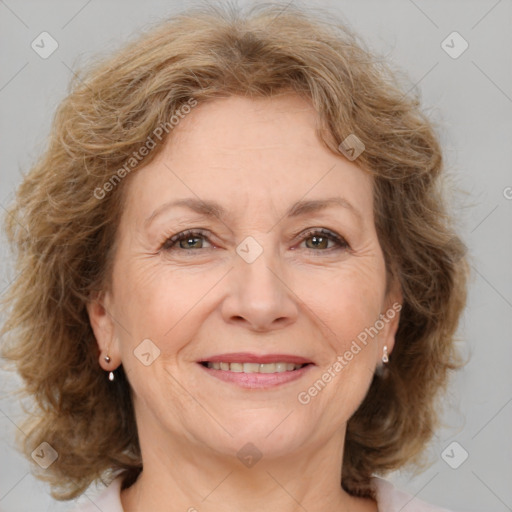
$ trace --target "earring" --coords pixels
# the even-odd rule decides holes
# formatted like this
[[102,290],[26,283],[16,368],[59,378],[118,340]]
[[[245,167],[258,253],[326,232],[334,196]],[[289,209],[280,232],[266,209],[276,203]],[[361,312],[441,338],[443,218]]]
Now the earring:
[[384,345],[383,350],[382,362],[385,364],[386,363],[388,363],[389,359],[387,349],[387,345]]
[[[114,381],[114,375],[113,371],[110,371],[108,377],[109,381]],[[104,358],[104,359],[106,363],[110,363],[111,359],[107,354]]]

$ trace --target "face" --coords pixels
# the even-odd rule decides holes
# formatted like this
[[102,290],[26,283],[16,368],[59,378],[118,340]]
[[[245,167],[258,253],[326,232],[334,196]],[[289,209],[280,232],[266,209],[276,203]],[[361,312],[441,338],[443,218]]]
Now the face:
[[[89,308],[90,319],[101,350],[100,365],[109,372],[122,363],[131,385],[143,453],[164,443],[199,448],[205,453],[232,456],[249,441],[268,457],[290,454],[322,443],[343,430],[367,392],[385,344],[391,352],[398,319],[397,294],[386,293],[386,268],[374,225],[372,179],[355,164],[327,149],[315,134],[316,115],[311,103],[292,94],[268,99],[229,98],[198,105],[175,128],[163,151],[149,165],[130,176],[118,237],[111,289]],[[107,365],[102,358],[108,353],[112,361]]]

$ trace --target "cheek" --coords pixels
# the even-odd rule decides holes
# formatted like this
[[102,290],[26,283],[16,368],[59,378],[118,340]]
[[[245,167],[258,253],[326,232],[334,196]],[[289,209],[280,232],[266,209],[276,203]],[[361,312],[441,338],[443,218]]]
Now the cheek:
[[328,343],[324,343],[318,358],[320,368],[313,378],[307,383],[298,399],[301,404],[309,404],[305,411],[311,418],[321,414],[331,419],[326,422],[335,425],[345,422],[353,415],[365,397],[373,377],[378,351],[378,333],[373,330],[381,312],[385,290],[385,279],[376,267],[369,266],[365,269],[359,266],[339,273],[323,282],[323,293],[315,293],[311,298],[311,307],[316,313],[318,320],[317,324]]
[[141,341],[148,338],[154,341],[160,351],[161,362],[175,358],[179,350],[192,339],[202,323],[201,316],[205,314],[204,309],[209,303],[207,294],[222,277],[225,271],[213,269],[206,271],[199,268],[176,269],[156,261],[151,262],[134,260],[122,274],[131,277],[124,279],[119,276],[116,292],[121,299],[116,309],[119,316],[119,322],[124,328],[119,330],[123,341],[123,351],[127,356],[129,351],[133,351]]
[[332,339],[331,346],[338,352],[346,350],[346,346],[367,328],[373,325],[378,318],[382,308],[385,292],[385,276],[384,267],[377,261],[363,261],[359,260],[327,274],[318,274],[313,287],[303,284],[301,296],[306,298],[305,302],[316,314],[320,323],[326,328],[325,335]]

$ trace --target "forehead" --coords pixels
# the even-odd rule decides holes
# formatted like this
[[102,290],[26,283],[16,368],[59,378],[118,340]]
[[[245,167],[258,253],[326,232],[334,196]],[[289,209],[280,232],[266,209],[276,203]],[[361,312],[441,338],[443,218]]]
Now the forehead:
[[318,118],[311,102],[295,94],[285,94],[277,97],[251,99],[238,96],[214,100],[197,106],[181,120],[171,133],[159,155],[147,166],[134,173],[128,193],[140,214],[174,198],[195,197],[199,199],[213,198],[222,203],[227,203],[240,210],[265,208],[277,214],[299,199],[320,199],[326,196],[350,197],[362,210],[372,210],[372,185],[370,176],[340,154],[335,154],[325,146],[316,133]]

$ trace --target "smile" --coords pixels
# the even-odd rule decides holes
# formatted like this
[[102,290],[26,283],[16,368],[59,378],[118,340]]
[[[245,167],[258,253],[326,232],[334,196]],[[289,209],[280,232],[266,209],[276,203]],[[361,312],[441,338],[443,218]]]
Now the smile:
[[305,364],[298,364],[282,362],[270,363],[260,363],[246,362],[242,363],[238,362],[204,362],[203,365],[210,369],[226,371],[238,373],[262,373],[269,374],[295,371],[305,366]]
[[283,354],[257,354],[246,352],[242,353],[227,353],[208,356],[198,361],[199,367],[208,375],[213,378],[235,386],[247,389],[267,389],[274,388],[299,379],[308,373],[316,365],[309,359],[297,355]]

